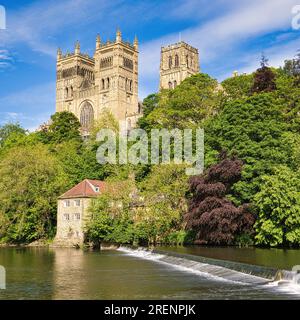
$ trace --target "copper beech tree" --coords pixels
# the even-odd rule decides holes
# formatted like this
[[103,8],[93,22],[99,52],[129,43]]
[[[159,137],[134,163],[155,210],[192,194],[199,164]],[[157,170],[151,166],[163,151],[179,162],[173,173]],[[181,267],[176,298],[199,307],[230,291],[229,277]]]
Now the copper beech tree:
[[253,214],[248,210],[248,206],[244,205],[240,207],[236,207],[226,196],[230,191],[232,185],[241,179],[242,161],[234,158],[230,159],[226,158],[219,163],[210,167],[203,175],[195,176],[190,179],[190,189],[191,195],[188,212],[185,216],[186,226],[187,230],[192,230],[196,232],[196,237],[195,244],[235,244],[236,237],[251,233],[252,227],[255,221]]

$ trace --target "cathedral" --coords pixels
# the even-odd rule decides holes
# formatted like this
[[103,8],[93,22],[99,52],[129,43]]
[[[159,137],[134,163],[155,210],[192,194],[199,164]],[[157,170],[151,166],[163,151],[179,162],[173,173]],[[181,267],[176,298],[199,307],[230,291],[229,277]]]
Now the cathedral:
[[[94,121],[100,117],[103,110],[108,110],[113,114],[117,121],[121,121],[127,130],[135,127],[138,120],[142,115],[142,104],[138,99],[138,41],[136,37],[133,43],[123,41],[121,31],[117,30],[115,41],[109,41],[102,43],[100,36],[97,36],[94,57],[90,56],[81,52],[80,43],[76,43],[74,52],[63,54],[59,48],[57,54],[56,110],[56,112],[68,111],[74,113],[80,121],[82,129],[82,135],[87,136]],[[199,72],[199,61],[198,50],[182,41],[173,45],[161,48],[160,83],[160,89],[173,89],[186,78]]]

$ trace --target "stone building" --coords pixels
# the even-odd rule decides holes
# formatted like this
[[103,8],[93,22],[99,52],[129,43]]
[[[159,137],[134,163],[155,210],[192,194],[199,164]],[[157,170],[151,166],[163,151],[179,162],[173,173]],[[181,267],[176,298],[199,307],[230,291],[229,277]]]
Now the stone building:
[[194,48],[186,43],[182,41],[181,42],[161,48],[160,76],[160,89],[173,89],[182,82],[186,78],[200,72],[199,61],[199,56],[198,49]]
[[100,195],[105,187],[105,182],[97,180],[92,180],[86,179],[59,197],[58,201],[57,222],[57,233],[53,245],[56,246],[79,246],[83,244],[84,240],[84,227],[89,218],[88,209],[92,199]]
[[138,41],[136,37],[134,43],[124,42],[120,31],[118,29],[115,41],[109,41],[102,43],[99,34],[96,39],[96,49],[93,57],[82,53],[79,42],[76,43],[74,53],[67,53],[63,55],[61,50],[58,48],[57,57],[56,109],[56,112],[67,111],[74,113],[78,118],[82,126],[82,135],[88,135],[92,123],[100,117],[102,111],[106,109],[112,112],[116,119],[126,125],[126,129],[134,127],[142,112],[141,105],[138,101]]

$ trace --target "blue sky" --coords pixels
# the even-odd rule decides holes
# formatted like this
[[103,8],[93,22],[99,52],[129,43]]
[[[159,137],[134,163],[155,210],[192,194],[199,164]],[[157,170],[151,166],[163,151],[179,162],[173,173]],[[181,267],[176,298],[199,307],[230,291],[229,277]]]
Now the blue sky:
[[105,40],[114,38],[117,27],[121,29],[124,39],[132,41],[136,33],[140,43],[140,76],[139,95],[141,99],[150,93],[158,91],[160,46],[178,41],[180,32],[182,40],[188,42],[199,49],[201,70],[220,80],[230,76],[235,69],[241,72],[251,72],[257,68],[262,51],[268,56],[271,65],[278,66],[287,58],[292,58],[300,47],[300,30],[293,30],[291,26],[293,6],[300,4],[300,0],[159,0],[59,0],[41,0],[37,1],[23,0],[0,0],[0,5],[5,6],[7,17],[7,30],[0,30],[0,124],[18,121],[28,129],[33,130],[41,123],[47,120],[55,111],[55,68],[57,47],[61,47],[64,52],[73,50],[75,41],[80,40],[82,51],[93,54],[97,32]]

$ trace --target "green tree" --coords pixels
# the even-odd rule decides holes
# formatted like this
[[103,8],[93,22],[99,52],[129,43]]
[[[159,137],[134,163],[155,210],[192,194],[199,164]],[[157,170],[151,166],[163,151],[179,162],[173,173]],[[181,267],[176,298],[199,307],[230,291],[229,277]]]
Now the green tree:
[[[236,100],[229,102],[220,113],[206,123],[205,134],[206,150],[211,153],[218,151],[227,150],[230,155],[237,155],[244,163],[241,181],[234,185],[233,190],[237,204],[245,203],[249,203],[253,200],[253,196],[260,190],[262,175],[271,173],[273,167],[282,164],[292,167],[299,165],[295,151],[297,147],[298,140],[295,136],[288,144],[286,140],[292,136],[287,134],[291,126],[285,121],[284,108],[281,101],[277,98],[275,93],[263,93],[246,99]],[[211,157],[207,153],[206,157]],[[294,141],[294,146],[291,142]]]
[[57,197],[66,190],[66,177],[60,165],[57,161],[54,156],[50,154],[46,146],[39,144],[40,145],[17,147],[13,148],[6,153],[0,164],[0,238],[2,241],[19,243],[29,242],[43,238],[48,238],[54,236],[55,232],[57,205]]
[[300,178],[299,174],[284,166],[279,166],[272,175],[265,176],[263,177],[261,190],[254,198],[254,202],[258,217],[255,227],[257,233],[255,238],[258,245],[276,246],[283,245],[287,245],[300,246]]
[[222,85],[225,91],[229,98],[234,99],[246,98],[246,97],[250,96],[251,92],[251,89],[253,85],[253,74],[249,74],[251,75],[242,75],[234,77],[229,78],[223,81]]
[[39,133],[41,141],[44,143],[58,144],[63,142],[72,140],[76,140],[81,141],[80,130],[81,125],[79,121],[75,115],[70,112],[64,111],[62,112],[58,112],[51,116],[51,124],[48,129],[43,130]]
[[85,230],[86,228],[87,239],[97,244],[103,241],[109,241],[119,243],[132,243],[134,238],[133,231],[133,212],[131,209],[131,196],[135,189],[134,182],[132,179],[121,181],[106,182],[105,190],[103,192],[98,198],[93,201],[89,209],[91,217],[90,221],[86,225]]
[[153,243],[162,242],[170,233],[183,229],[183,216],[187,208],[186,200],[185,196],[188,190],[188,177],[186,174],[184,165],[168,164],[170,165],[162,165],[154,166],[151,172],[144,181],[142,181],[140,185],[141,189],[141,195],[143,199],[144,206],[138,211],[136,226],[138,233],[142,235],[145,241],[146,235],[148,243]]
[[221,108],[224,100],[224,93],[220,88],[217,81],[204,74],[197,74],[186,79],[178,86],[173,90],[168,90],[162,91],[159,95],[159,99],[158,103],[148,115],[141,120],[144,128],[166,128],[170,129],[179,128],[181,129],[199,127],[203,121]]
[[21,127],[19,123],[9,123],[2,126],[0,126],[0,146],[1,148],[6,141],[12,134],[20,136],[22,136],[26,135],[26,130]]

